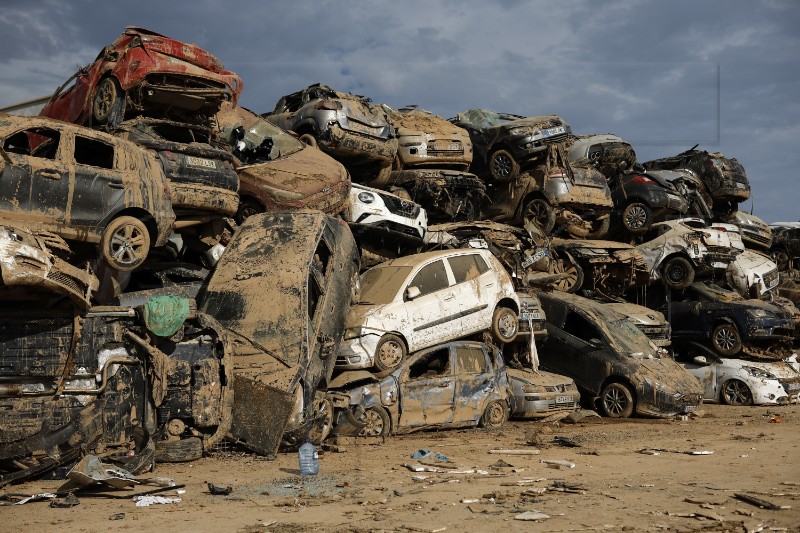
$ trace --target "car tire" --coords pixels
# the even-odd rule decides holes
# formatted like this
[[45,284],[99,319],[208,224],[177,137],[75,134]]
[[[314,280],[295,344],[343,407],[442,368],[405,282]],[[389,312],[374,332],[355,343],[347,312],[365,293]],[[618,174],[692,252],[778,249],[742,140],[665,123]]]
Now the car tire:
[[507,182],[513,180],[519,175],[520,167],[511,153],[506,150],[500,149],[495,151],[490,155],[488,163],[491,176],[498,182]]
[[333,426],[334,418],[334,408],[331,398],[324,397],[315,402],[315,407],[313,415],[314,421],[308,435],[308,437],[312,444],[319,445],[328,437]]
[[372,406],[365,409],[362,416],[360,417],[360,421],[366,422],[367,425],[359,431],[358,436],[367,437],[384,437],[390,435],[391,425],[390,417],[385,409],[379,406]]
[[131,216],[120,216],[108,224],[101,237],[101,247],[104,260],[113,269],[124,272],[131,271],[140,266],[146,259],[149,253],[150,245],[150,235],[148,229],[142,221]]
[[522,223],[524,224],[530,221],[541,230],[548,235],[554,230],[556,218],[555,212],[545,199],[538,198],[534,198],[525,205],[522,212]]
[[633,414],[635,402],[633,393],[627,385],[619,382],[610,382],[603,389],[600,396],[600,406],[604,415],[611,418],[628,418]]
[[646,232],[649,228],[653,221],[653,213],[651,208],[643,202],[634,201],[626,206],[622,214],[622,221],[625,228],[630,234],[637,235]]
[[607,234],[609,230],[610,226],[610,216],[605,216],[598,220],[592,221],[590,230],[585,237],[588,239],[600,239],[604,238]]
[[509,410],[507,403],[501,400],[496,400],[489,403],[485,409],[479,421],[479,427],[491,429],[500,427],[508,420]]
[[727,322],[718,325],[713,329],[711,340],[713,348],[722,356],[732,356],[738,354],[742,348],[742,343],[741,336],[736,325]]
[[664,284],[673,289],[684,289],[690,286],[694,280],[695,274],[695,269],[689,260],[681,256],[677,256],[666,261],[663,267],[662,276]]
[[732,379],[723,383],[720,393],[720,399],[723,404],[738,406],[753,405],[753,400],[752,393],[747,385],[739,379]]
[[249,199],[242,199],[239,204],[235,218],[237,224],[240,225],[249,217],[257,214],[265,212],[265,209],[257,200]]
[[385,334],[379,342],[376,348],[374,358],[374,367],[380,372],[392,371],[400,365],[407,355],[407,349],[404,340],[395,334]]
[[317,148],[318,144],[316,137],[309,133],[306,133],[299,136],[299,140],[305,144],[312,147]]
[[576,293],[582,286],[584,279],[584,274],[582,269],[578,264],[562,259],[557,259],[554,263],[553,269],[555,274],[559,274],[566,273],[570,276],[554,282],[554,288],[560,291],[570,293]]
[[470,222],[478,219],[480,215],[476,201],[472,196],[468,196],[461,202],[457,212],[453,218],[453,222]]
[[173,463],[193,461],[199,459],[203,456],[203,452],[202,439],[195,437],[191,437],[178,440],[165,440],[156,442],[154,458],[155,462],[160,463]]
[[[111,77],[105,77],[96,87],[94,96],[92,100],[92,119],[95,124],[100,125],[107,124],[116,110],[118,115],[124,100],[124,94],[117,81]],[[116,120],[119,121],[123,117],[117,115]]]
[[517,337],[519,329],[519,320],[516,312],[512,309],[502,306],[498,306],[493,313],[492,324],[492,334],[497,341],[503,344],[507,344],[513,342]]

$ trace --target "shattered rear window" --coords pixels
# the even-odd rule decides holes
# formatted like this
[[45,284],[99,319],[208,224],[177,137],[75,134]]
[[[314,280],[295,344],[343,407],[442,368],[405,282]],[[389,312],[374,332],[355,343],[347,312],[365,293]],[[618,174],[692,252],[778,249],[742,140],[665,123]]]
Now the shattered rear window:
[[[268,138],[272,140],[273,144],[268,160],[274,160],[301,151],[306,145],[278,127],[261,118],[259,118],[251,127],[247,129],[243,140],[248,150],[255,150]],[[264,161],[249,161],[252,163]]]
[[357,304],[372,305],[382,305],[392,302],[411,271],[411,267],[403,267],[385,266],[371,269],[363,274],[360,279],[360,295]]

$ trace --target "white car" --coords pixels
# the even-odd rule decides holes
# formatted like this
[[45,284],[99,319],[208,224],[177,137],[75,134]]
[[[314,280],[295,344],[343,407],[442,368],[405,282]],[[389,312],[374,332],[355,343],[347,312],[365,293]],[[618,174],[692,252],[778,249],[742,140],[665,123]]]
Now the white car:
[[402,238],[424,239],[427,227],[427,213],[419,204],[384,191],[356,184],[352,184],[348,207],[345,211],[345,217],[355,235],[364,230],[379,231]]
[[671,326],[662,313],[642,306],[626,302],[614,302],[606,304],[608,308],[612,309],[626,318],[648,337],[653,344],[658,347],[668,347],[671,343]]
[[721,358],[708,352],[703,355],[693,355],[697,352],[687,352],[676,355],[677,362],[693,375],[699,379],[704,389],[704,401],[720,402],[729,405],[753,405],[784,404],[797,401],[800,390],[800,374],[786,362],[782,361],[769,362],[726,358]]
[[708,227],[703,220],[693,217],[653,224],[644,236],[645,242],[637,247],[644,255],[651,281],[663,278],[665,284],[674,289],[686,289],[693,281],[697,271],[706,271],[712,269],[726,269],[736,256],[744,250],[738,228],[732,225],[721,224],[716,228]]
[[406,256],[383,263],[365,272],[360,279],[360,294],[350,309],[345,333],[336,364],[337,369],[373,368],[382,371],[396,368],[409,353],[438,344],[488,330],[502,343],[512,342],[517,336],[520,304],[510,277],[498,260],[488,250],[458,249]]
[[729,285],[745,298],[754,298],[761,299],[779,284],[779,276],[777,264],[766,254],[750,250],[746,250],[737,256],[735,260],[728,265],[726,272],[726,279]]

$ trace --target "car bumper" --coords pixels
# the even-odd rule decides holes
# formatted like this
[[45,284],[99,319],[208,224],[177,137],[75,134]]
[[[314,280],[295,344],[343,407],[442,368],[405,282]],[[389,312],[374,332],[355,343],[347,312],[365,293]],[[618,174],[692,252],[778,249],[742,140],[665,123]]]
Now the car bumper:
[[332,125],[319,140],[320,146],[325,150],[339,156],[350,157],[375,161],[382,161],[388,163],[394,160],[397,150],[397,139],[384,139],[344,129],[337,125]]
[[237,192],[216,187],[170,181],[171,198],[174,208],[189,209],[200,211],[219,213],[230,216],[236,213],[239,203],[239,196]]
[[686,414],[695,411],[698,406],[702,404],[702,394],[698,393],[678,394],[660,389],[654,389],[646,385],[644,389],[638,391],[638,399],[636,405],[636,412],[643,415],[657,417],[669,417],[681,414]]
[[580,396],[579,391],[574,391],[570,393],[524,393],[521,395],[514,395],[511,400],[512,410],[512,416],[516,418],[541,418],[550,416],[559,413],[567,414],[577,409]]
[[366,336],[343,340],[340,345],[339,352],[336,360],[335,369],[340,370],[353,370],[373,367],[374,356],[380,337],[377,335],[364,335]]

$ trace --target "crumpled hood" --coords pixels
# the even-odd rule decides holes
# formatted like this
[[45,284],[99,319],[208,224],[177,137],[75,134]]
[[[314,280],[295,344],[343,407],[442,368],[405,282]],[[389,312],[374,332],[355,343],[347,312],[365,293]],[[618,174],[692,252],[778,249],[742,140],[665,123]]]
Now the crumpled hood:
[[317,194],[348,179],[347,171],[340,163],[318,149],[307,147],[286,157],[262,163],[242,166],[237,169],[242,185],[248,184],[253,189],[253,182],[263,181],[270,187],[282,190],[308,195]]
[[684,394],[702,394],[702,388],[698,380],[669,356],[665,355],[659,358],[647,359],[635,359],[642,366],[638,373],[642,379],[649,379],[651,383],[655,386],[656,384],[666,391],[673,393],[678,392]]
[[515,135],[527,132],[534,132],[543,128],[547,128],[561,126],[567,126],[558,117],[554,115],[544,116],[527,117],[515,120],[503,122],[487,129],[493,129],[514,130]]

